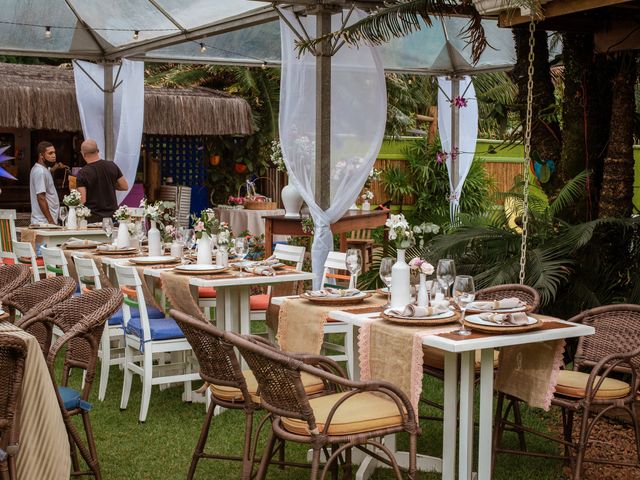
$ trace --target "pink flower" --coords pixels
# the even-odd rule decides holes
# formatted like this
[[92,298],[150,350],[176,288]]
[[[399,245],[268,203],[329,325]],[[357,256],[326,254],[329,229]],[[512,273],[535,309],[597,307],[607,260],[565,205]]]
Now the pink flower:
[[428,275],[432,275],[434,271],[434,269],[433,265],[425,261],[422,261],[424,262],[420,265],[420,269],[423,274]]
[[173,236],[175,232],[175,227],[172,225],[166,225],[165,228],[165,233],[170,236]]
[[453,105],[458,108],[467,107],[468,102],[467,101],[464,97],[460,96],[458,96],[453,99]]
[[436,159],[437,163],[441,164],[445,162],[448,156],[448,155],[446,152],[440,151],[436,153]]
[[422,265],[423,261],[421,258],[416,257],[412,259],[411,259],[409,263],[409,266],[412,268],[418,268]]
[[205,231],[204,230],[204,223],[201,221],[198,221],[194,227],[194,231],[199,232]]

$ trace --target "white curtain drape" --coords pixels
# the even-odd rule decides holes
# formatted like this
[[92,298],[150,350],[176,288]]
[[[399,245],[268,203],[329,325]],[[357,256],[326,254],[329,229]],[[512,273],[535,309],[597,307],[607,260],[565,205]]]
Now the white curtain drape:
[[[386,88],[382,62],[375,47],[363,45],[358,48],[345,45],[332,57],[331,106],[331,180],[330,207],[323,211],[315,202],[316,79],[316,58],[308,53],[300,55],[295,43],[297,38],[287,25],[281,20],[282,65],[279,121],[283,158],[292,184],[298,189],[308,206],[315,225],[315,234],[312,249],[312,267],[314,274],[314,288],[319,288],[324,264],[329,251],[333,250],[333,237],[329,226],[340,219],[354,202],[374,164],[383,139],[386,120]],[[311,15],[299,18],[310,38],[315,38],[315,16]],[[341,26],[342,14],[333,15],[332,26],[335,31]],[[291,25],[297,25],[293,12],[283,11]],[[364,12],[353,12],[352,23],[364,17]]]
[[[114,160],[123,173],[131,189],[134,183],[139,159],[144,117],[144,62],[124,60],[118,74],[118,65],[114,66],[114,81],[122,82],[116,89],[113,96],[113,122],[115,143]],[[104,122],[104,94],[101,90],[104,86],[104,66],[77,60],[74,64],[74,74],[77,100],[84,137],[94,139],[103,155],[105,145]],[[129,192],[117,192],[117,199],[120,204]]]
[[[443,77],[438,77],[439,90],[438,95],[438,125],[443,152],[447,153],[446,162],[449,175],[450,189],[450,212],[451,220],[453,224],[458,213],[463,185],[473,162],[478,135],[478,106],[474,87],[470,76],[465,76],[456,80]],[[452,109],[458,108],[459,114],[459,142],[456,153],[452,148],[451,127]],[[452,93],[452,81],[459,81],[459,94],[466,102],[466,106],[456,106]],[[458,183],[453,186],[452,160],[455,156],[458,173]]]

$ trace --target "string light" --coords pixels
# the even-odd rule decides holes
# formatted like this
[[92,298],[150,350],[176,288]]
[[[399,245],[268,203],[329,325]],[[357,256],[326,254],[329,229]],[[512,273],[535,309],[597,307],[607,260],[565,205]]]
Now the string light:
[[50,39],[52,36],[51,28],[50,26],[46,26],[44,35],[45,39]]
[[267,68],[267,62],[263,62],[261,65],[261,68],[264,70],[268,69]]
[[137,41],[139,38],[139,31],[137,30],[135,30],[133,34],[133,40]]
[[205,45],[203,44],[205,43],[201,43],[199,44],[200,46],[200,51],[201,53],[205,53],[207,49]]

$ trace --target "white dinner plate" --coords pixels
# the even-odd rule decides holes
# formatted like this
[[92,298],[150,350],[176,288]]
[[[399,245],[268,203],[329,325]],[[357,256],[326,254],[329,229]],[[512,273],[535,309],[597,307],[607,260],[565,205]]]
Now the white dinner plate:
[[465,317],[465,321],[469,323],[483,326],[496,327],[521,327],[535,324],[539,321],[536,319],[531,317],[527,317],[527,324],[521,325],[515,325],[507,323],[501,324],[482,319],[480,315],[470,315]]
[[386,309],[384,312],[385,315],[396,318],[411,320],[441,319],[448,318],[453,316],[456,314],[451,310],[439,314],[427,316],[407,316],[399,315],[390,311],[393,309]]
[[170,256],[143,256],[139,257],[134,257],[127,260],[131,263],[144,265],[145,264],[155,264],[172,263],[180,261],[180,259],[176,257]]
[[485,310],[474,308],[471,306],[467,307],[467,312],[474,313],[513,313],[522,312],[526,311],[527,307],[525,304],[525,306],[521,306],[509,308],[504,308]]
[[224,270],[228,268],[228,267],[221,266],[212,264],[186,264],[184,265],[179,265],[175,267],[175,271],[176,270],[187,272],[212,272],[220,270]]

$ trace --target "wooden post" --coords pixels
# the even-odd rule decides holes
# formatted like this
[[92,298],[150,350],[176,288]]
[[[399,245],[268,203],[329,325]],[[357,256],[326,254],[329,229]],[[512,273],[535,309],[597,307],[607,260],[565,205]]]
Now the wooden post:
[[114,160],[114,154],[115,142],[113,126],[113,62],[104,61],[104,91],[103,95],[104,101],[104,150],[103,155],[105,160]]
[[[316,59],[316,145],[315,168],[315,196],[316,202],[323,211],[329,209],[331,196],[330,187],[331,161],[331,64],[332,60],[331,51],[331,43],[325,40],[319,44]],[[316,13],[316,33],[318,37],[327,35],[331,33],[331,9],[320,7]]]

